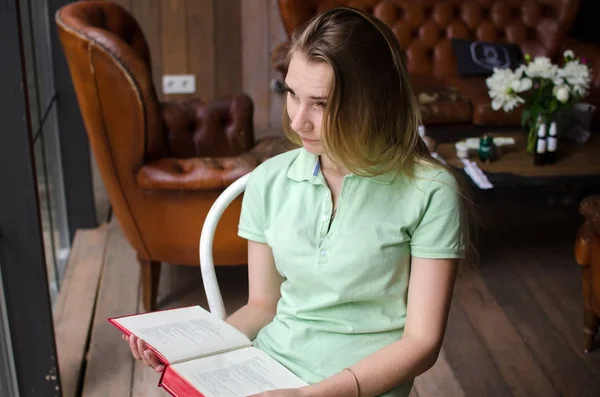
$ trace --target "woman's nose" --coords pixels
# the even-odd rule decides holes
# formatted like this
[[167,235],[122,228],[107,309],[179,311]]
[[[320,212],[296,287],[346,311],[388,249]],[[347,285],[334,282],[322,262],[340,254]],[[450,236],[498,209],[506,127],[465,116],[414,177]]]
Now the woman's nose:
[[294,131],[305,132],[312,130],[312,124],[306,116],[306,112],[301,108],[299,108],[294,116],[291,120],[291,127]]

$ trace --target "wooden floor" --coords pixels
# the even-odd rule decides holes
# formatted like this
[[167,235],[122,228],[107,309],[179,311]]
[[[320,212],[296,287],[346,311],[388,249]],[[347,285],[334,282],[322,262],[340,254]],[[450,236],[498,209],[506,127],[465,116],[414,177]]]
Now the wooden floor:
[[[442,354],[434,368],[417,378],[413,395],[418,397],[439,396],[528,396],[600,396],[600,348],[586,355],[582,351],[583,325],[580,270],[573,259],[573,239],[581,218],[575,205],[548,205],[545,198],[525,195],[487,198],[482,202],[484,231],[479,244],[481,262],[478,268],[467,271],[458,280]],[[65,283],[55,310],[56,334],[64,396],[166,396],[157,386],[158,375],[134,362],[118,331],[105,320],[109,317],[129,314],[140,310],[139,271],[132,252],[115,222],[93,230],[80,231],[77,235]],[[159,296],[159,307],[166,308],[195,304],[206,307],[199,268],[163,265]],[[233,310],[243,304],[247,291],[245,267],[218,268],[218,275],[228,311]]]

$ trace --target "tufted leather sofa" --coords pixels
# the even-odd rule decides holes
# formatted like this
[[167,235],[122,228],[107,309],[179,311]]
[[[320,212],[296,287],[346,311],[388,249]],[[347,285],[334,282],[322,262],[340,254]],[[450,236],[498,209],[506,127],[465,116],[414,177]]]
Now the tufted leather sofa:
[[[406,50],[410,75],[421,105],[424,122],[430,124],[470,123],[478,125],[503,124],[519,124],[521,111],[507,113],[492,110],[484,77],[459,77],[450,39],[454,38],[498,42],[509,42],[519,45],[522,51],[534,55],[544,55],[554,59],[561,55],[564,49],[571,48],[578,54],[588,58],[597,68],[594,78],[594,89],[587,101],[600,104],[600,48],[566,37],[567,32],[574,20],[580,0],[278,0],[279,10],[285,30],[289,36],[293,30],[320,12],[338,6],[349,6],[361,9],[374,15],[391,26],[402,47]],[[272,61],[275,68],[285,75],[286,71],[285,55],[288,45],[287,40],[272,51]]]
[[584,198],[581,203],[580,208],[580,212],[584,219],[584,221],[578,232],[575,243],[575,258],[578,264],[582,266],[582,284],[584,303],[583,307],[584,311],[584,351],[587,352],[591,350],[600,325],[600,196],[595,195]]
[[[159,104],[152,80],[150,54],[145,38],[133,17],[119,5],[103,1],[82,1],[66,5],[57,12],[55,18],[90,143],[116,217],[128,241],[136,252],[142,270],[143,300],[146,310],[154,310],[161,263],[199,265],[198,246],[200,232],[208,211],[223,189],[267,158],[291,148],[287,141],[277,138],[267,138],[254,143],[253,130],[253,103],[247,95],[240,94],[230,98],[205,102],[199,99]],[[238,197],[223,214],[214,238],[214,260],[217,265],[247,264],[247,242],[236,236],[241,204]]]

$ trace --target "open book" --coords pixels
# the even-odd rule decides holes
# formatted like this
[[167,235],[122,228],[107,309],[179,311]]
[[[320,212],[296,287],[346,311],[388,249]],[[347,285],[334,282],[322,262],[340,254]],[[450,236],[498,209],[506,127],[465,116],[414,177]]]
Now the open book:
[[158,384],[173,396],[178,397],[188,396],[195,397],[243,397],[253,394],[276,389],[301,387],[307,384],[263,351],[253,347],[251,341],[242,333],[233,327],[199,306],[181,308],[107,319],[127,335],[132,334],[144,340],[148,346],[166,366]]

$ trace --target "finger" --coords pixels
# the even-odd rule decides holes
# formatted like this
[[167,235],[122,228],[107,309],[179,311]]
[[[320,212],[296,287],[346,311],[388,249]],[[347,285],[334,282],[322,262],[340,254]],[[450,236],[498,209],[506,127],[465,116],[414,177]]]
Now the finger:
[[138,348],[137,347],[137,341],[135,336],[131,335],[129,339],[129,343],[130,349],[134,358],[138,360],[140,360],[141,359]]
[[154,367],[155,372],[160,373],[164,371],[165,367],[165,366],[161,364]]
[[145,355],[148,360],[149,364],[154,368],[161,364],[159,360],[155,354],[151,351],[147,349],[144,352]]
[[137,342],[138,354],[140,355],[141,359],[146,365],[150,365],[148,359],[144,353],[144,352],[146,349],[145,343],[142,339],[138,339]]

